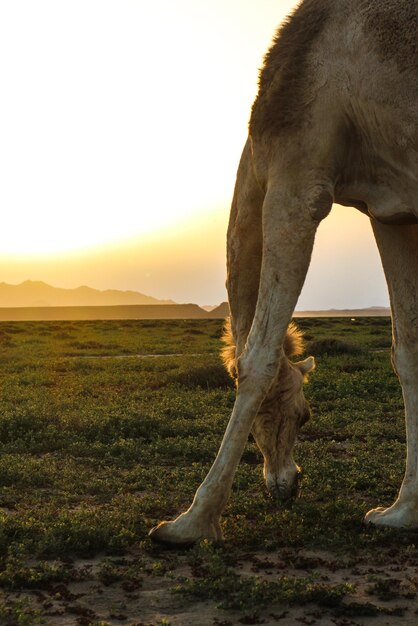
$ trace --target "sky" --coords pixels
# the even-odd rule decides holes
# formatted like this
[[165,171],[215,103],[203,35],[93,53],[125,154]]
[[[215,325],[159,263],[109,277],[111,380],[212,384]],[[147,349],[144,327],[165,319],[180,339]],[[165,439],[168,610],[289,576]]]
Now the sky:
[[[297,3],[292,0],[87,0],[2,0],[0,7],[0,79],[3,94],[0,104],[0,152],[2,227],[0,231],[0,281],[18,283],[26,279],[43,280],[56,286],[75,287],[84,284],[97,288],[133,289],[159,298],[213,305],[225,299],[225,234],[238,161],[246,138],[249,113],[257,88],[257,77],[263,56],[279,23]],[[336,206],[320,227],[309,273],[297,309],[353,308],[388,304],[386,287],[368,219],[354,210]]]

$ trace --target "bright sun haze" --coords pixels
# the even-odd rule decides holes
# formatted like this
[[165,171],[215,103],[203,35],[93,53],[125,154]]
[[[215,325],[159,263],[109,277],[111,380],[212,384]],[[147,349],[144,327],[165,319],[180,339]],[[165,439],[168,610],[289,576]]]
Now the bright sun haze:
[[[265,51],[278,24],[298,4],[292,0],[245,0],[155,0],[151,2],[128,0],[37,0],[6,0],[0,4],[0,78],[3,90],[0,121],[0,144],[2,228],[0,232],[1,281],[46,280],[60,286],[77,286],[84,283],[101,288],[137,289],[158,297],[209,304],[224,300],[225,233],[238,160],[246,137],[250,107],[257,90],[257,75]],[[380,265],[369,234],[365,235],[366,219],[343,210],[331,220],[335,230],[319,236],[312,267],[302,298],[303,309],[336,306],[386,304],[386,295]],[[373,276],[375,290],[371,292],[358,280],[341,292],[341,276],[334,278],[324,251],[332,248],[340,229],[353,235],[352,247],[358,246],[364,280]],[[343,273],[346,261],[343,250],[332,265],[334,274],[340,263]],[[328,291],[324,290],[322,276],[328,276]]]

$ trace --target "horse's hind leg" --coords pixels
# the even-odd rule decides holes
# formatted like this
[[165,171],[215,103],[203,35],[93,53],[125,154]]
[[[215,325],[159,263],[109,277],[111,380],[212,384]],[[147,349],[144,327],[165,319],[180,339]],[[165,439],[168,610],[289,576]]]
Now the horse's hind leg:
[[388,508],[377,508],[367,513],[365,520],[373,524],[397,527],[418,527],[418,268],[418,226],[386,226],[372,220],[372,225],[381,256],[388,285],[391,301],[393,334],[392,361],[401,383],[404,397],[406,420],[407,448],[406,471],[398,497],[394,504]]

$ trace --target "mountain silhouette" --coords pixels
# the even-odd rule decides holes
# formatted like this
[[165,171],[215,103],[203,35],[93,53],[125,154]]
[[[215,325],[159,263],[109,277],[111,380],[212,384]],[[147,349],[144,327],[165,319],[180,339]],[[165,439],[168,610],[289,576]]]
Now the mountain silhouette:
[[221,304],[215,307],[210,311],[208,311],[208,313],[207,317],[212,318],[225,318],[229,316],[230,314],[228,302],[222,302]]
[[13,285],[5,283],[0,283],[0,307],[46,307],[69,306],[104,306],[127,305],[174,305],[172,300],[159,300],[153,297],[135,291],[99,290],[84,286],[73,289],[66,289],[52,286],[44,282],[27,280],[17,285]]

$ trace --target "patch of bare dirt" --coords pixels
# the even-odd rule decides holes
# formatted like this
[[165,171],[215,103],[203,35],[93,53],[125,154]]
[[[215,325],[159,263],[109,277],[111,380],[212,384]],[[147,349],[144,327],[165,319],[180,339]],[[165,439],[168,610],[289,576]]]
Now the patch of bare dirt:
[[[416,626],[418,622],[418,600],[416,594],[418,583],[418,572],[416,564],[389,563],[383,566],[374,566],[366,562],[350,563],[349,559],[339,560],[325,552],[300,551],[295,555],[260,553],[245,555],[234,569],[243,576],[256,576],[268,580],[285,575],[296,577],[314,573],[318,580],[334,585],[348,583],[354,587],[343,603],[349,608],[339,617],[329,609],[314,605],[292,606],[273,605],[264,610],[230,611],[219,609],[213,601],[190,601],[173,592],[181,579],[194,576],[183,555],[179,555],[177,568],[162,575],[146,570],[141,578],[133,581],[125,580],[104,584],[99,574],[103,560],[97,559],[75,561],[72,565],[88,574],[85,581],[79,582],[52,584],[46,589],[21,592],[2,592],[2,602],[28,601],[32,607],[40,612],[44,624],[51,626],[86,626],[101,624],[139,626],[237,626],[244,624],[256,624],[290,626],[306,625],[329,626]],[[359,604],[372,606],[380,612],[374,616],[355,616]]]

